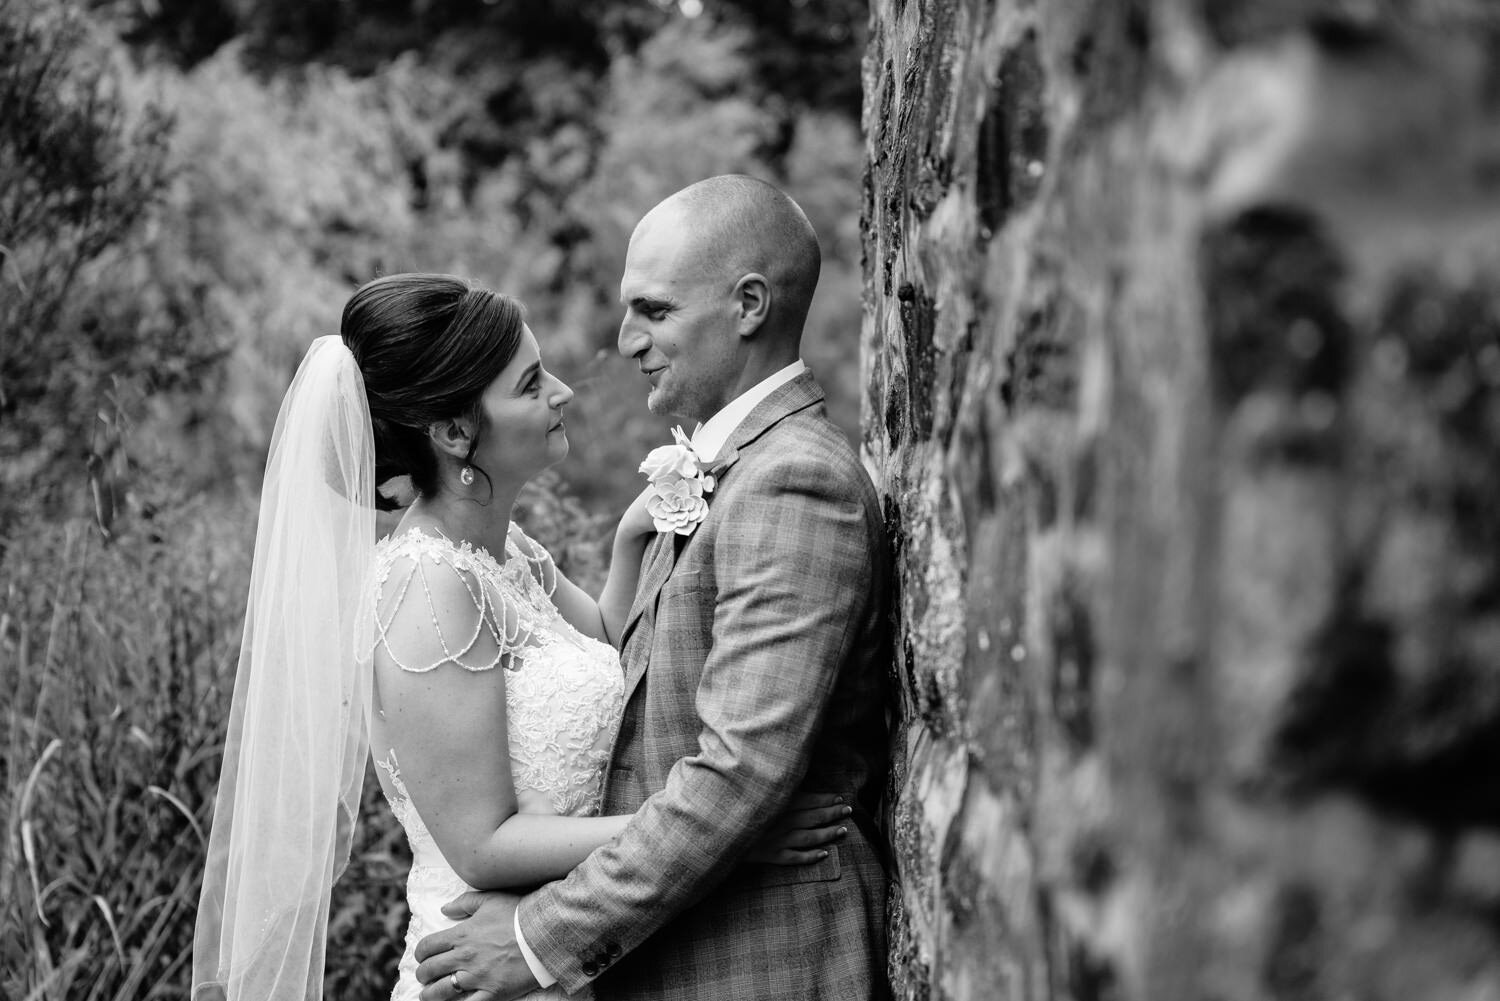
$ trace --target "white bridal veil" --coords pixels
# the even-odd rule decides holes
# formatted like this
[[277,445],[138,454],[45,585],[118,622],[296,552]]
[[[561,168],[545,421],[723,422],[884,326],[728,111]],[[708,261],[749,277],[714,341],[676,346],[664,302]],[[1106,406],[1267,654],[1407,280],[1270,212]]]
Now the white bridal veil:
[[362,378],[351,353],[337,336],[324,336],[311,345],[281,406],[264,479],[245,624],[194,942],[192,993],[193,1001],[302,1001],[321,998],[330,890],[348,861],[367,755],[370,696],[368,577],[375,539],[373,433]]

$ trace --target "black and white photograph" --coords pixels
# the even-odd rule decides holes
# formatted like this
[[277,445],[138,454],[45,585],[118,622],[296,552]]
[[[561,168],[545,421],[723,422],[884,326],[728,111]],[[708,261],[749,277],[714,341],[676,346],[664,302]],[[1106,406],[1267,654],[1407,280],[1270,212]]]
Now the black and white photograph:
[[0,1000],[48,1001],[1500,1001],[1500,2],[1481,0],[0,0]]

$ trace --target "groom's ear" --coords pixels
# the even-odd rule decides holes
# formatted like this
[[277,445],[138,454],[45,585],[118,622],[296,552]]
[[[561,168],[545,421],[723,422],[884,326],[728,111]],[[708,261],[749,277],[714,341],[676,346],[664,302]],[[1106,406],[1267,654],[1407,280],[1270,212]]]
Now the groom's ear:
[[473,429],[470,421],[465,418],[455,418],[449,420],[434,422],[428,426],[428,437],[440,452],[462,459],[468,456],[473,438]]
[[768,318],[772,302],[772,293],[770,284],[764,276],[758,273],[748,273],[739,279],[734,289],[740,337],[747,337],[753,334]]

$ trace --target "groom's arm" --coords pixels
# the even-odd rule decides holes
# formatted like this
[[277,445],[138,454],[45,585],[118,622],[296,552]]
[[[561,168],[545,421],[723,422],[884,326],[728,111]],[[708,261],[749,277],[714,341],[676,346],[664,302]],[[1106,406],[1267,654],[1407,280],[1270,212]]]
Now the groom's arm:
[[522,901],[519,919],[526,941],[567,990],[574,991],[723,881],[786,804],[807,771],[812,747],[841,664],[846,660],[866,604],[875,560],[857,485],[805,454],[793,454],[761,469],[735,471],[753,476],[719,512],[714,551],[717,598],[710,649],[695,699],[701,723],[698,753],[676,762],[662,791],[648,799],[616,841],[596,851],[564,881],[546,887]]

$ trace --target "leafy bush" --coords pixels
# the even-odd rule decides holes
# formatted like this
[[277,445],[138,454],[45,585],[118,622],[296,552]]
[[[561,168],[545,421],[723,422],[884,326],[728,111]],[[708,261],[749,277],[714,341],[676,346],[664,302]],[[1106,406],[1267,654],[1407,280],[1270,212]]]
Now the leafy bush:
[[21,500],[51,506],[60,502],[56,471],[71,466],[81,470],[93,437],[91,423],[114,379],[140,377],[160,381],[170,368],[159,362],[188,348],[164,330],[158,338],[110,324],[72,322],[71,303],[91,264],[132,232],[164,185],[168,118],[153,104],[130,108],[122,99],[107,47],[94,39],[81,13],[55,0],[0,0],[0,267],[0,451],[10,459],[0,467],[0,528]]

